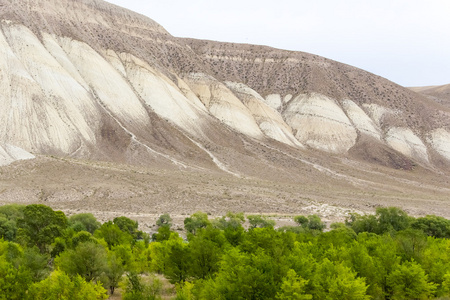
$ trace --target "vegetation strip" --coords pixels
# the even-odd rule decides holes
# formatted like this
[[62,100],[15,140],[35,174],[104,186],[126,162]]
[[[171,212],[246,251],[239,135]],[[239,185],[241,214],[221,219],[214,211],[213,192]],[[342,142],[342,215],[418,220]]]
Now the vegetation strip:
[[317,215],[294,217],[297,226],[275,228],[275,222],[265,216],[234,213],[209,221],[207,213],[197,212],[184,220],[186,239],[171,229],[171,217],[167,214],[161,215],[156,223],[158,230],[152,236],[138,229],[138,223],[125,216],[100,224],[92,214],[84,213],[66,217],[64,213],[41,204],[0,206],[0,299],[106,299],[119,290],[123,299],[417,299],[444,298],[450,296],[450,220],[435,216],[412,218],[399,208],[378,208],[375,215],[352,214],[344,223],[332,223],[329,231],[324,232],[325,225]]

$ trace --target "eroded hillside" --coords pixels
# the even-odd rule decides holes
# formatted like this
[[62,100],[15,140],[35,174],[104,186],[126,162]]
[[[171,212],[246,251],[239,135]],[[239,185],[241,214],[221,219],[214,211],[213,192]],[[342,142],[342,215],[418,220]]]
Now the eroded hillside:
[[[421,199],[441,187],[445,189],[450,165],[450,108],[445,103],[433,100],[368,72],[308,53],[287,51],[261,46],[224,43],[177,38],[170,35],[163,27],[146,17],[99,0],[0,0],[0,164],[4,165],[20,159],[54,156],[58,158],[108,162],[116,164],[140,166],[152,170],[170,170],[266,180],[272,182],[285,181],[298,184],[311,184],[317,180],[323,184],[338,187],[343,185],[375,187],[378,196],[398,186],[406,176],[415,184],[426,177],[432,187],[417,192]],[[15,190],[13,183],[8,183],[0,196],[5,201],[10,201],[9,191]],[[380,178],[397,178],[388,185]],[[345,189],[344,197],[349,197],[351,189]],[[322,200],[326,197],[315,195],[313,199]]]

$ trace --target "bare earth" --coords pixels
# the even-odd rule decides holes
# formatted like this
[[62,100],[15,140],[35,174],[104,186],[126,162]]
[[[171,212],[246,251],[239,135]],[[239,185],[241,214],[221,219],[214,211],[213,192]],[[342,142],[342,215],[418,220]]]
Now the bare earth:
[[433,213],[450,219],[448,176],[442,176],[441,183],[432,172],[428,177],[426,172],[401,171],[356,163],[343,158],[339,165],[341,170],[328,170],[317,171],[314,167],[308,172],[276,181],[260,179],[253,177],[236,177],[223,172],[200,172],[183,169],[161,169],[103,162],[68,159],[41,156],[34,160],[17,162],[0,168],[0,204],[17,203],[41,203],[63,211],[68,215],[84,212],[91,212],[102,222],[123,215],[139,221],[140,227],[147,232],[152,232],[157,216],[168,212],[174,219],[175,228],[183,229],[183,219],[196,211],[207,212],[212,218],[224,215],[227,211],[242,212],[249,214],[265,214],[276,220],[278,226],[292,224],[292,217],[296,215],[318,214],[328,223],[344,220],[350,212],[372,213],[377,206],[396,206],[404,208],[409,214],[420,216]]

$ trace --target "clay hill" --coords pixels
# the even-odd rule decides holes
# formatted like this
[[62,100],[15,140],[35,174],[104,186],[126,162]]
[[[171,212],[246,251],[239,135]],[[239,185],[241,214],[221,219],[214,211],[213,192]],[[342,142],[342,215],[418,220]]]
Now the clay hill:
[[47,202],[66,209],[133,211],[153,213],[190,211],[200,209],[218,213],[231,209],[252,212],[294,213],[308,206],[320,207],[323,203],[371,210],[375,205],[397,205],[409,208],[418,214],[435,213],[448,216],[448,185],[450,165],[450,107],[446,101],[437,101],[428,89],[419,93],[357,68],[308,53],[287,51],[261,46],[176,38],[151,19],[100,0],[0,0],[0,166],[0,201]]

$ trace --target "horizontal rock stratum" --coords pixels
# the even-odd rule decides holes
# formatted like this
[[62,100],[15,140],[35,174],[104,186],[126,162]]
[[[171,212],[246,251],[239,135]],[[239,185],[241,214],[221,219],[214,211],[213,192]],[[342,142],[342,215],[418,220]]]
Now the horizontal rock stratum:
[[[146,17],[99,0],[0,0],[0,164],[39,154],[183,168],[211,169],[236,175],[249,173],[249,167],[264,163],[260,146],[278,150],[280,156],[313,152],[326,156],[346,157],[396,168],[417,165],[430,169],[448,168],[450,160],[450,107],[363,70],[308,53],[287,51],[260,46],[176,38],[170,35],[163,27]],[[285,166],[281,159],[273,159],[273,168],[282,171]],[[22,149],[12,156],[8,149]]]

